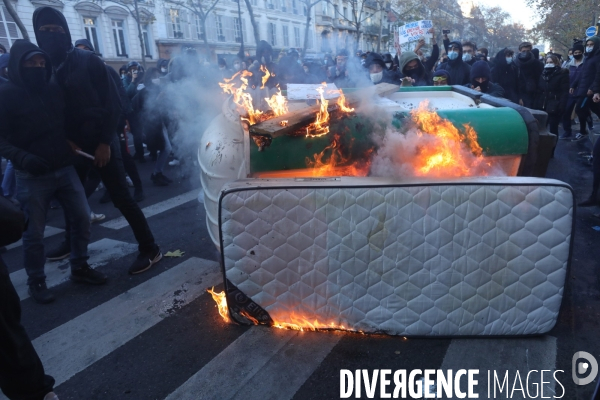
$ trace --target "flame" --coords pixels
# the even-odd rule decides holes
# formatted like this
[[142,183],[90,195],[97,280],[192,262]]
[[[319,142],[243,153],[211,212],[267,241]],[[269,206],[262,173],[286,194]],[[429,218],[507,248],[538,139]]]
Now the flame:
[[329,102],[324,97],[324,89],[327,85],[324,81],[321,86],[316,89],[320,96],[320,109],[317,115],[315,122],[311,123],[306,129],[306,137],[319,137],[325,135],[329,132],[329,127],[327,124],[329,120],[328,104]]
[[285,127],[288,125],[288,120],[283,120],[279,122],[280,126]]
[[[286,114],[288,111],[287,103],[287,99],[282,95],[279,87],[277,87],[278,91],[269,99],[265,97],[265,100],[273,112],[275,117],[277,117]],[[286,125],[281,125],[284,126]]]
[[260,70],[260,71],[264,73],[263,77],[262,78],[262,85],[260,89],[264,89],[266,83],[271,76],[271,74],[267,68],[263,65],[261,65]]
[[480,167],[485,165],[481,147],[477,141],[477,134],[473,128],[465,123],[464,127],[465,131],[463,135],[449,120],[440,117],[435,111],[430,110],[428,102],[424,101],[411,114],[413,121],[417,124],[419,138],[429,139],[425,145],[419,146],[418,155],[415,159],[414,164],[415,171],[417,176],[449,177],[455,177],[479,175],[488,175]]
[[231,322],[228,314],[228,310],[226,296],[224,291],[219,293],[214,292],[214,285],[211,289],[206,290],[211,294],[213,299],[217,304],[220,316],[227,322]]
[[312,169],[312,176],[318,177],[325,176],[356,176],[363,177],[368,175],[370,168],[370,160],[373,149],[369,149],[361,159],[355,162],[351,162],[350,157],[343,154],[343,149],[340,143],[340,135],[334,134],[333,141],[319,153],[314,155],[312,160],[307,157],[306,162],[307,166]]
[[338,94],[339,92],[339,96],[337,102],[338,107],[342,112],[349,113],[354,112],[355,108],[350,108],[346,103],[345,95],[344,94],[342,89],[339,89]]
[[[262,120],[263,111],[255,110],[252,101],[252,96],[244,91],[248,86],[248,77],[252,76],[252,73],[246,70],[235,73],[230,79],[225,78],[223,83],[219,82],[219,85],[225,93],[233,95],[233,102],[244,111],[246,117],[242,117],[241,119],[249,122],[250,126]],[[239,76],[239,81],[241,82],[240,86],[236,88],[236,82],[232,81]]]

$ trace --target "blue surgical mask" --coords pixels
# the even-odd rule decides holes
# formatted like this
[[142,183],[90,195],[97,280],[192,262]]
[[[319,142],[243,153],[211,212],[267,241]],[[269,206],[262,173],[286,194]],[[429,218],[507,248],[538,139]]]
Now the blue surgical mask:
[[451,60],[453,60],[457,59],[458,55],[458,52],[456,51],[450,51],[446,54],[448,54],[448,58]]
[[573,60],[574,56],[573,58],[573,55],[569,55],[569,60]]
[[511,57],[506,57],[506,61],[508,65],[509,64],[513,62],[513,58]]
[[586,51],[587,53],[591,53],[594,49],[594,46],[586,46]]
[[472,55],[468,53],[464,53],[466,54],[463,54],[462,59],[464,62],[468,62],[471,61],[472,57]]

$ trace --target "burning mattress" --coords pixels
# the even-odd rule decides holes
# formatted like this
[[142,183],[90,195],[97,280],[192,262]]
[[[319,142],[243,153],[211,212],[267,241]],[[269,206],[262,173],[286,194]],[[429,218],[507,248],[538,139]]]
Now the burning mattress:
[[228,306],[232,317],[240,323],[257,323],[296,328],[337,329],[408,336],[515,335],[544,334],[555,325],[561,302],[572,242],[574,196],[571,188],[563,182],[534,178],[465,178],[446,181],[408,183],[386,178],[341,178],[242,180],[225,185],[219,200],[219,235]]

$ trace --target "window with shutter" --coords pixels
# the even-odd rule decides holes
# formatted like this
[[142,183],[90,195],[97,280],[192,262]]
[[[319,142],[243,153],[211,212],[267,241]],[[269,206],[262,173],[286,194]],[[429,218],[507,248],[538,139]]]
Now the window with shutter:
[[191,14],[188,10],[180,10],[180,17],[181,25],[183,33],[183,37],[186,39],[190,39],[192,38],[191,31],[191,26],[190,22]]
[[99,42],[98,37],[99,37],[98,32],[97,22],[95,18],[84,17],[83,19],[85,35],[87,39],[91,42],[95,49],[98,54],[102,53]]
[[294,35],[295,47],[301,47],[300,30],[300,28],[298,27],[294,27]]
[[113,37],[115,47],[116,55],[120,57],[127,57],[127,50],[126,46],[124,20],[111,20]]
[[285,47],[289,47],[289,39],[288,26],[283,25],[285,26],[281,27],[283,28],[283,46]]
[[225,42],[225,38],[223,22],[223,17],[219,15],[215,15],[215,25],[217,37],[218,42]]
[[6,9],[3,4],[0,8],[0,41],[8,50],[13,44],[15,40],[20,38],[20,33],[15,22]]
[[241,41],[243,29],[243,22],[237,17],[236,17],[232,20],[234,20],[234,38],[236,43],[240,43]]

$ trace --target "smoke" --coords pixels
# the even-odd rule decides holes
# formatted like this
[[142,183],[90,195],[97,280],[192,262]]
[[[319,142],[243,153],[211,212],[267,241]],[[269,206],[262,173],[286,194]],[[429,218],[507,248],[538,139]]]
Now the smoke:
[[[388,127],[383,137],[377,136],[373,137],[378,149],[372,160],[370,175],[378,177],[411,178],[448,178],[470,176],[507,176],[503,169],[484,157],[476,157],[464,142],[447,143],[444,138],[421,131],[413,124],[404,132]],[[452,150],[452,161],[447,163],[442,162],[428,164],[428,160],[437,160],[445,156],[443,149],[449,146]]]

